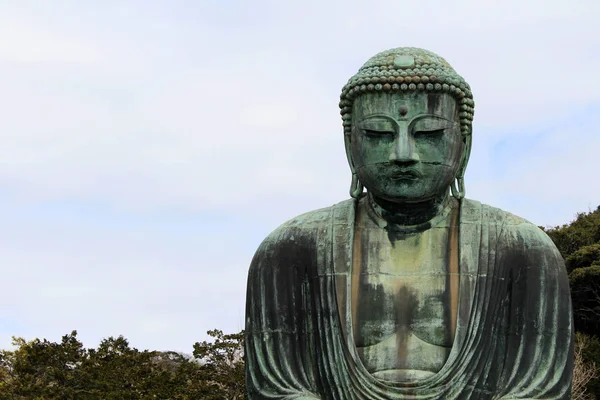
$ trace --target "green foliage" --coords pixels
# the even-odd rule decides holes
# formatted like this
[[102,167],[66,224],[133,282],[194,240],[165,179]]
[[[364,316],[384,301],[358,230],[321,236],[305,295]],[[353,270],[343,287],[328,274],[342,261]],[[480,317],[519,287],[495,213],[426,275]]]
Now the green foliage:
[[85,349],[77,339],[77,332],[73,331],[58,343],[37,339],[30,341],[20,338],[13,338],[14,351],[0,350],[0,400],[50,400],[55,399],[76,400],[195,399],[242,399],[245,394],[243,371],[243,334],[224,335],[219,331],[210,331],[209,335],[218,339],[214,343],[204,342],[194,345],[194,352],[206,360],[193,359],[174,352],[141,351],[131,347],[126,339],[122,337],[104,339],[96,349]]
[[[239,333],[226,335],[220,330],[208,331],[209,336],[215,338],[213,343],[204,341],[195,343],[193,353],[194,357],[203,361],[203,367],[208,371],[210,376],[213,376],[217,387],[221,390],[225,390],[229,393],[230,399],[243,399],[245,396],[245,366],[243,360],[243,341],[244,335],[243,331]],[[222,397],[206,397],[207,400],[218,399]]]
[[581,247],[575,251],[565,259],[566,266],[569,273],[576,269],[580,268],[584,268],[589,266],[600,265],[600,242],[590,245]]
[[576,330],[591,335],[596,335],[600,333],[600,264],[587,267],[574,269],[569,275],[569,278]]
[[[584,213],[578,213],[574,221],[568,224],[546,230],[546,232],[554,242],[564,258],[568,273],[573,307],[575,328],[578,334],[586,334],[588,346],[583,350],[583,356],[586,362],[593,363],[600,368],[600,224],[600,205],[595,211]],[[596,378],[590,381],[587,387],[589,392],[600,398],[600,379]]]
[[[577,331],[591,335],[600,335],[600,205],[596,210],[588,213],[579,213],[573,222],[546,231],[555,243],[564,258],[569,277],[574,314],[575,327]],[[597,363],[600,365],[600,358]]]
[[572,254],[584,246],[590,246],[600,242],[600,205],[596,210],[588,213],[578,213],[575,220],[571,223],[545,230],[546,232],[554,242],[564,258],[566,259]]
[[[4,370],[2,385],[3,389],[11,384],[8,390],[3,390],[0,398],[34,399],[47,397],[56,398],[72,399],[81,391],[77,377],[76,369],[82,362],[85,351],[76,338],[76,330],[70,334],[63,336],[61,343],[55,343],[44,340],[36,339],[28,342],[21,338],[13,338],[13,345],[19,347],[13,352],[3,351],[2,355]],[[13,397],[3,397],[10,393]]]

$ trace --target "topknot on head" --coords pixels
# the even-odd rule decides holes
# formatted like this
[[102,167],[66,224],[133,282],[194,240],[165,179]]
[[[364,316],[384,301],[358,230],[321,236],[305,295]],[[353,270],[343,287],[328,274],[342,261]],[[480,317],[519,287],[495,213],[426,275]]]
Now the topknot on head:
[[362,93],[375,92],[394,92],[413,91],[446,92],[456,97],[460,110],[460,122],[462,135],[471,135],[474,110],[474,102],[470,87],[467,83],[451,66],[445,59],[430,51],[412,47],[400,47],[383,51],[370,58],[348,82],[342,89],[340,105],[345,134],[350,134],[352,105],[356,97]]

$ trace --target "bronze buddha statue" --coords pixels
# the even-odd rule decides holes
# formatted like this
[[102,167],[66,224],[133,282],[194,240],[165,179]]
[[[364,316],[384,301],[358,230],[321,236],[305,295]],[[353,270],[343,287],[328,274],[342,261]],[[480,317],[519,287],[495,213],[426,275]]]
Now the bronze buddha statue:
[[258,249],[249,271],[246,318],[247,391],[250,399],[569,399],[573,360],[573,333],[569,287],[563,260],[551,240],[536,226],[509,213],[465,198],[464,174],[470,155],[474,106],[470,87],[443,58],[429,51],[413,48],[399,48],[381,52],[369,60],[342,90],[341,105],[346,151],[352,174],[351,199],[328,208],[313,211],[290,220],[269,235]]

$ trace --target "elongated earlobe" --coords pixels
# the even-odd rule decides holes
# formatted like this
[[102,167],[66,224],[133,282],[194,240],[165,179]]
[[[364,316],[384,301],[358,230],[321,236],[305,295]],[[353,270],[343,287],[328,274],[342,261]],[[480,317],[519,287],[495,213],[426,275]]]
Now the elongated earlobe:
[[454,181],[451,186],[451,190],[453,197],[454,197],[458,200],[462,200],[465,196],[466,192],[465,190],[464,179],[463,177],[457,177]]
[[466,169],[470,156],[472,140],[472,136],[469,134],[464,137],[465,143],[465,147],[461,161],[461,163],[456,175],[455,179],[451,186],[451,192],[454,197],[458,200],[462,200],[466,194],[464,176]]
[[350,145],[351,141],[350,134],[345,134],[344,137],[346,153],[349,165],[351,170],[352,176],[351,186],[349,191],[351,198],[357,199],[361,197],[363,193],[364,187],[361,183],[355,171],[353,162],[351,154],[351,150]]
[[360,182],[356,173],[352,173],[352,180],[350,190],[350,196],[355,199],[357,199],[361,197],[362,196],[364,187]]

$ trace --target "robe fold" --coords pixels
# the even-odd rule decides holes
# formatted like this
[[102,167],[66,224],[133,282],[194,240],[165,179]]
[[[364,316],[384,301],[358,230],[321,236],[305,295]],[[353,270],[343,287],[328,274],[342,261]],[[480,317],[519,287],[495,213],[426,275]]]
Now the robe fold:
[[461,203],[459,223],[459,293],[455,338],[449,357],[440,371],[428,378],[412,382],[383,382],[376,379],[365,369],[358,354],[353,337],[351,303],[352,252],[356,202],[348,200],[331,207],[310,212],[288,221],[268,236],[259,247],[250,266],[247,295],[245,350],[248,399],[330,399],[334,400],[399,399],[570,399],[573,364],[573,335],[571,303],[567,276],[562,257],[548,236],[533,224],[511,214],[465,198]]

